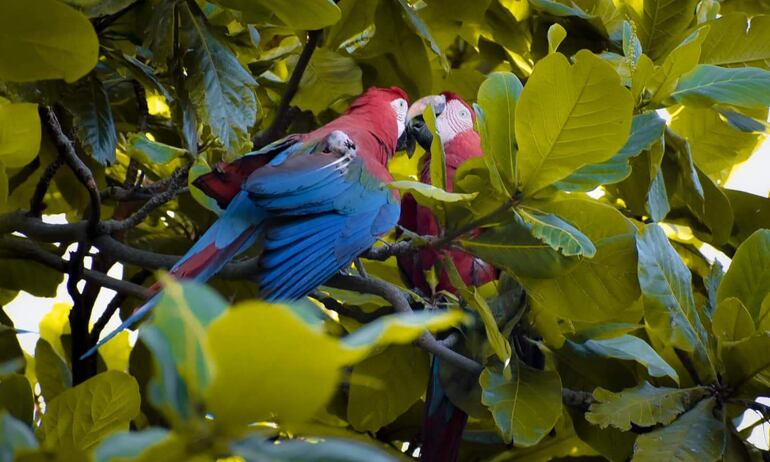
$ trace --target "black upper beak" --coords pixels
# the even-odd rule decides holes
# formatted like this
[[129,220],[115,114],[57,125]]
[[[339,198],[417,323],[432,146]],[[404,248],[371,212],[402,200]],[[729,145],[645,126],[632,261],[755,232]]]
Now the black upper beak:
[[423,115],[419,115],[410,120],[405,131],[409,134],[406,148],[407,154],[411,157],[414,153],[417,143],[426,151],[430,151],[431,144],[433,139],[433,135],[424,120]]

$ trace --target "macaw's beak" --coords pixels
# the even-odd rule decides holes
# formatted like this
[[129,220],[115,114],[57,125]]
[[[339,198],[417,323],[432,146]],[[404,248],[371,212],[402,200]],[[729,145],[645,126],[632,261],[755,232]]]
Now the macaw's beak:
[[405,133],[407,134],[405,149],[410,158],[413,154],[417,143],[428,152],[429,152],[433,137],[431,132],[424,120],[423,115],[429,104],[433,107],[434,114],[438,116],[444,111],[446,104],[446,98],[442,95],[429,95],[418,100],[408,109]]

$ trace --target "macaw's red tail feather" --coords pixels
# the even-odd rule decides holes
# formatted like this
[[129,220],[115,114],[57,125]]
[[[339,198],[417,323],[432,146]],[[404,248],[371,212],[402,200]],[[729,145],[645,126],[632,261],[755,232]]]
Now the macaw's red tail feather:
[[422,430],[423,445],[422,446],[420,460],[424,462],[454,462],[458,460],[460,444],[462,440],[462,435],[467,422],[468,416],[465,412],[455,406],[444,392],[439,381],[439,361],[434,358],[428,392]]

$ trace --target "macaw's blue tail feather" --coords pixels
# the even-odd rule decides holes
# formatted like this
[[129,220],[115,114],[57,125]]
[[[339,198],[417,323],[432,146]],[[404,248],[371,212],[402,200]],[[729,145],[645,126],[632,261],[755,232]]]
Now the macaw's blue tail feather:
[[427,396],[422,431],[423,446],[422,446],[420,460],[426,462],[453,462],[458,461],[459,449],[463,431],[467,422],[468,416],[465,412],[455,406],[448,398],[441,386],[439,378],[440,361],[434,357],[432,365],[432,371]]
[[[170,273],[180,279],[192,279],[199,282],[205,282],[219,271],[236,256],[250,247],[259,236],[267,213],[253,203],[245,192],[240,192],[230,203],[224,214],[214,223],[182,258],[171,268]],[[80,358],[85,358],[95,353],[99,347],[111,339],[120,332],[132,326],[150,312],[160,300],[161,294],[155,294],[143,305],[132,313],[118,328],[111,332]]]

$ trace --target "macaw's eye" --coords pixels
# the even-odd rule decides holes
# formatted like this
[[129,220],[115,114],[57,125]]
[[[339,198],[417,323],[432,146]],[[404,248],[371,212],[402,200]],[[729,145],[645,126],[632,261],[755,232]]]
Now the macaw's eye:
[[460,117],[465,118],[470,118],[470,112],[466,109],[462,109],[460,113]]

